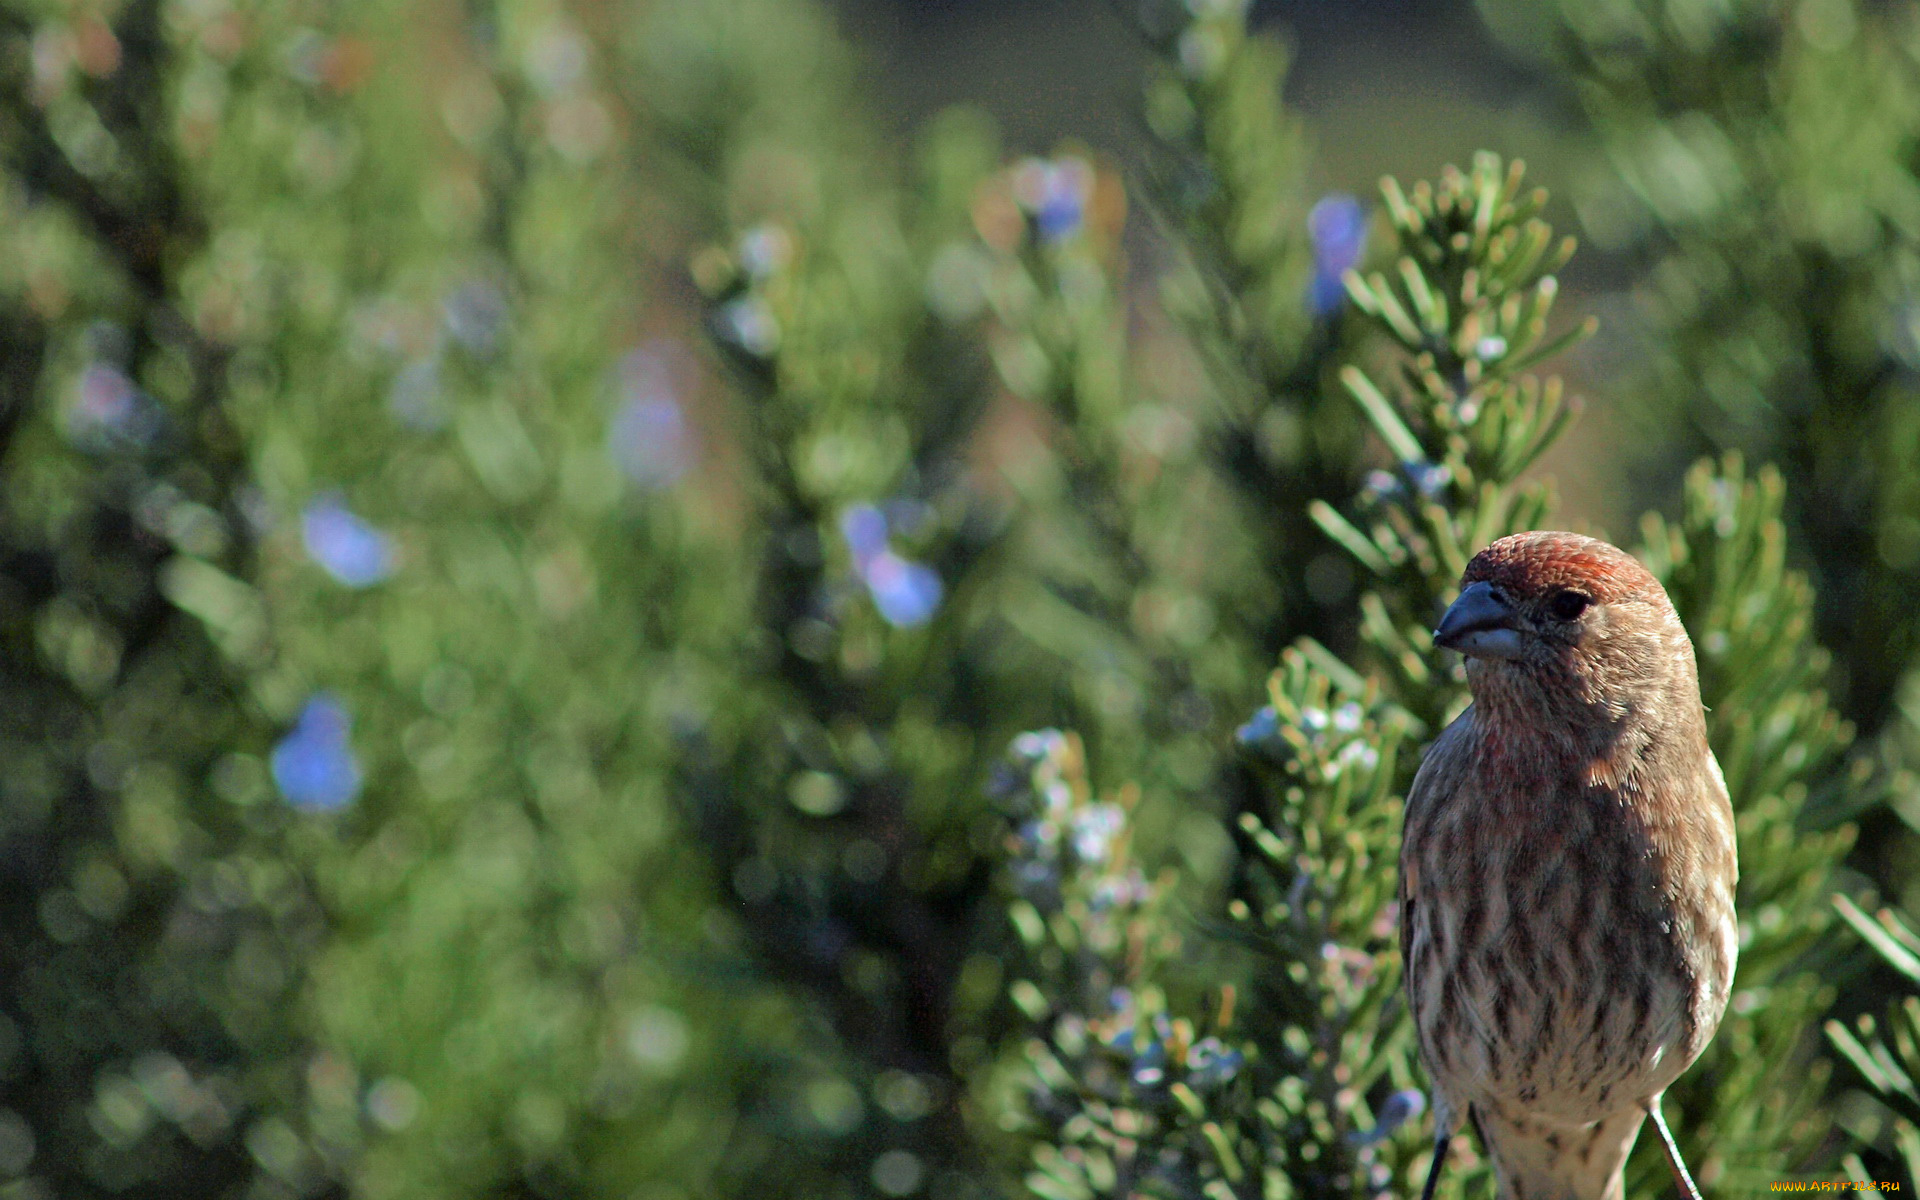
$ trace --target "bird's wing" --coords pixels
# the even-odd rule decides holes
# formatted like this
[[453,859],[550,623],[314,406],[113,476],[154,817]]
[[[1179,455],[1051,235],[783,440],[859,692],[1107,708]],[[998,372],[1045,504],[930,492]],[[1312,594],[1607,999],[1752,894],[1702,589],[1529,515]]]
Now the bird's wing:
[[1409,788],[1404,811],[1398,894],[1403,957],[1409,948],[1410,906],[1417,903],[1421,882],[1416,853],[1409,853],[1409,846],[1418,847],[1422,834],[1430,831],[1434,819],[1460,787],[1470,755],[1474,708],[1470,705],[1441,734],[1429,748]]

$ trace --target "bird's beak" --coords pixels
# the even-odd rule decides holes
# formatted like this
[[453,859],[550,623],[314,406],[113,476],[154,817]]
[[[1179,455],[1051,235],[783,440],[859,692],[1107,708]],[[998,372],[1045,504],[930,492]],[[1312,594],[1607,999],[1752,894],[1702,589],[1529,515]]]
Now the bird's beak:
[[1443,616],[1433,635],[1434,644],[1475,658],[1512,659],[1522,656],[1523,638],[1516,622],[1513,608],[1489,583],[1482,581],[1466,587]]

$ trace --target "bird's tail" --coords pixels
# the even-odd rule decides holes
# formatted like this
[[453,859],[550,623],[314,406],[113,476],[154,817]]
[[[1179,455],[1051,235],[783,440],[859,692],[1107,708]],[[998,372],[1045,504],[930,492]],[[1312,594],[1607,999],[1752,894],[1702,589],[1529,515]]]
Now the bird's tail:
[[1558,1125],[1530,1117],[1513,1119],[1476,1109],[1472,1113],[1474,1125],[1494,1165],[1498,1182],[1498,1200],[1624,1200],[1623,1169],[1646,1115],[1642,1109],[1630,1109],[1589,1125]]

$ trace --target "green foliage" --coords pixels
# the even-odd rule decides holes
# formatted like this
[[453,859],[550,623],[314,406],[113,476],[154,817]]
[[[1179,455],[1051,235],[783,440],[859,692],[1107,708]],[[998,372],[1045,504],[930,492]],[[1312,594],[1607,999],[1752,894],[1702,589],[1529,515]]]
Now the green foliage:
[[[1472,550],[1551,511],[1528,469],[1568,425],[1559,383],[1529,374],[1585,331],[1548,321],[1565,255],[1518,172],[1493,157],[1388,198],[1371,259],[1366,211],[1342,196],[1307,204],[1308,139],[1277,99],[1287,54],[1233,2],[1143,4],[1150,252],[1109,149],[1072,146],[1010,162],[982,117],[945,113],[893,153],[826,13],[804,0],[598,4],[0,1],[0,828],[0,1196],[987,1196],[1286,1197],[1406,1192],[1426,1163],[1391,908],[1399,806],[1418,747],[1463,700],[1425,632]],[[1733,1014],[1671,1106],[1702,1177],[1730,1188],[1809,1163],[1830,1144],[1806,1032],[1829,1007],[1826,897],[1845,827],[1907,754],[1890,698],[1911,654],[1905,322],[1912,44],[1844,5],[1739,8],[1724,28],[1675,3],[1596,7],[1579,32],[1583,94],[1659,234],[1663,393],[1708,380],[1711,438],[1782,458],[1791,488],[1732,459],[1695,471],[1675,520],[1648,519],[1644,550],[1696,635],[1714,737],[1741,820],[1743,957]],[[1861,631],[1823,616],[1885,773],[1845,773],[1809,586],[1788,568],[1789,529],[1826,588],[1863,587]],[[1833,1036],[1898,1111],[1909,1028]],[[1659,151],[1711,169],[1651,170]]]
[[[1220,587],[1223,622],[1241,629],[1262,649],[1261,667],[1303,633],[1335,639],[1349,635],[1352,578],[1344,557],[1327,547],[1305,514],[1309,500],[1352,491],[1362,468],[1362,428],[1349,407],[1327,393],[1323,378],[1340,359],[1340,253],[1316,252],[1306,236],[1310,222],[1302,182],[1309,155],[1298,121],[1277,104],[1288,55],[1277,39],[1250,31],[1245,3],[1222,3],[1144,6],[1142,25],[1160,54],[1147,77],[1144,114],[1155,139],[1145,183],[1185,257],[1163,286],[1166,304],[1206,371],[1211,393],[1201,415],[1205,450],[1243,517],[1246,561],[1229,560]],[[1354,223],[1345,256],[1358,260],[1366,235],[1358,207],[1335,214]]]
[[891,192],[817,210],[773,204],[696,263],[718,340],[739,384],[752,506],[751,603],[724,651],[739,673],[723,707],[706,713],[688,740],[693,824],[740,908],[740,931],[768,972],[806,996],[811,1012],[853,1052],[822,1064],[840,1087],[870,1095],[896,1077],[938,1100],[903,1120],[876,1105],[864,1119],[826,1121],[821,1152],[856,1179],[865,1165],[889,1161],[918,1172],[960,1172],[975,1153],[958,1122],[961,1091],[954,1039],[971,1016],[959,991],[970,965],[981,876],[975,836],[980,785],[1027,699],[1008,686],[1017,651],[995,636],[1004,518],[968,481],[965,447],[985,398],[983,363],[923,298],[929,241],[954,226],[964,187],[933,187],[928,212],[910,214]]
[[[259,750],[268,731],[220,652],[258,644],[258,609],[223,582],[254,559],[243,456],[221,400],[231,349],[197,327],[182,265],[209,251],[204,210],[181,173],[167,116],[145,99],[172,71],[172,35],[157,4],[133,4],[111,31],[95,17],[45,25],[14,7],[0,13],[0,259],[1,450],[5,485],[0,501],[0,734],[6,993],[0,1004],[0,1116],[7,1171],[20,1195],[169,1195],[190,1179],[198,1195],[237,1195],[258,1179],[272,1133],[262,1111],[298,1085],[303,1032],[292,1019],[292,985],[322,930],[298,869],[273,850],[289,819],[263,799]],[[187,610],[226,608],[227,628],[211,639]],[[29,73],[28,37],[45,47]]]
[[[45,866],[20,875],[15,930],[50,930],[18,972],[11,1172],[44,1194],[437,1194],[556,1185],[621,1190],[636,1175],[694,1186],[719,1172],[740,1093],[766,1086],[741,1056],[713,1057],[758,995],[660,968],[698,954],[705,881],[658,868],[670,817],[662,735],[675,693],[655,683],[707,618],[673,608],[673,587],[698,578],[695,558],[673,566],[673,524],[622,473],[616,405],[673,364],[652,348],[617,367],[636,298],[606,244],[619,241],[623,176],[603,170],[612,131],[604,97],[572,67],[586,43],[559,10],[532,4],[477,12],[426,77],[376,68],[425,50],[408,30],[409,8],[363,6],[321,25],[297,6],[129,6],[110,15],[8,12],[8,189],[14,278],[9,522],[21,587],[10,618],[24,693],[8,709],[57,726],[12,752],[10,807]],[[341,814],[286,808],[281,760],[317,690],[352,720]],[[378,547],[376,564],[322,572],[344,508]]]
[[1553,274],[1573,252],[1571,238],[1557,242],[1538,216],[1546,194],[1522,191],[1523,169],[1483,154],[1468,174],[1450,170],[1436,187],[1421,183],[1407,196],[1390,180],[1383,189],[1402,252],[1391,276],[1382,272],[1348,279],[1355,305],[1391,339],[1402,356],[1385,387],[1359,366],[1345,368],[1339,380],[1395,461],[1395,469],[1372,477],[1353,520],[1319,499],[1309,507],[1316,524],[1389,589],[1361,600],[1363,636],[1398,683],[1400,698],[1429,728],[1436,729],[1459,680],[1433,673],[1429,618],[1441,610],[1473,552],[1501,535],[1542,526],[1549,502],[1544,486],[1518,483],[1519,477],[1565,428],[1569,413],[1558,378],[1541,382],[1524,371],[1592,330],[1588,324],[1549,338],[1546,323],[1559,286]]
[[[1920,1070],[1920,993],[1912,990],[1920,985],[1920,936],[1900,914],[1884,908],[1870,916],[1843,896],[1834,900],[1844,920],[1869,944],[1885,963],[1902,977],[1909,992],[1890,1006],[1883,1025],[1871,1014],[1860,1014],[1851,1027],[1835,1018],[1824,1025],[1828,1038],[1846,1064],[1893,1112],[1891,1144],[1903,1174],[1897,1180],[1910,1188],[1920,1181],[1920,1087],[1915,1086]],[[1859,1180],[1873,1178],[1858,1156],[1849,1156],[1846,1164],[1850,1177]]]
[[[655,965],[694,952],[704,903],[697,876],[664,874],[672,812],[660,775],[667,693],[651,683],[670,666],[674,640],[697,641],[701,618],[681,608],[671,524],[622,468],[620,406],[687,369],[660,346],[623,344],[639,298],[604,246],[618,239],[621,176],[588,168],[611,149],[607,98],[591,69],[553,66],[586,51],[582,33],[557,7],[532,4],[475,8],[440,49],[452,52],[430,81],[386,73],[338,102],[286,84],[244,108],[215,136],[205,188],[232,249],[206,280],[250,319],[251,384],[232,397],[270,527],[256,583],[276,636],[255,694],[274,719],[291,723],[316,690],[336,696],[354,718],[352,742],[367,789],[350,810],[310,826],[296,845],[326,902],[333,934],[308,969],[307,1014],[321,1042],[306,1099],[315,1157],[364,1196],[459,1196],[499,1188],[612,1189],[632,1169],[694,1180],[714,1169],[698,1155],[713,1129],[665,1124],[671,1112],[700,1113],[729,1077],[682,1081],[677,1074],[741,1013]],[[328,573],[315,506],[331,495],[392,542],[391,576],[354,589]],[[343,25],[313,32],[337,55],[357,39],[403,47],[404,8],[342,13]],[[287,180],[233,169],[233,160],[300,162],[315,139],[353,147],[329,178]],[[445,114],[452,145],[435,146],[436,129],[398,114]],[[681,1013],[693,1003],[716,1018],[695,1037]],[[636,1150],[633,1129],[667,1129]],[[439,195],[443,208],[400,200]]]
[[1136,788],[1099,800],[1086,779],[1084,751],[1078,740],[1050,730],[1017,738],[1001,792],[1014,829],[1007,841],[1013,863],[1008,913],[1028,958],[1008,994],[1033,1034],[1024,1051],[1034,1079],[1034,1169],[1026,1178],[1027,1189],[1050,1200],[1129,1194],[1166,1164],[1192,1160],[1222,1135],[1218,1127],[1195,1124],[1205,1113],[1204,1094],[1232,1085],[1241,1057],[1214,1036],[1200,1036],[1191,1022],[1169,1019],[1165,998],[1150,980],[1179,945],[1168,924],[1168,889],[1148,881],[1131,855],[1129,820],[1140,796]]

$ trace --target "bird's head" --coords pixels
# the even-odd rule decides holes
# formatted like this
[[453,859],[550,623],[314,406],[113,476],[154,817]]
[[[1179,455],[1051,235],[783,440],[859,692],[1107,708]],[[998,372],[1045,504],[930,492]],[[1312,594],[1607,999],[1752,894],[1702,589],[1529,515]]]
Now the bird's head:
[[1567,532],[1537,531],[1501,538],[1475,556],[1464,571],[1461,592],[1433,633],[1435,644],[1467,655],[1469,680],[1478,699],[1494,691],[1547,690],[1586,714],[1611,722],[1642,710],[1681,683],[1697,690],[1692,648],[1660,582],[1634,558],[1606,542]]

